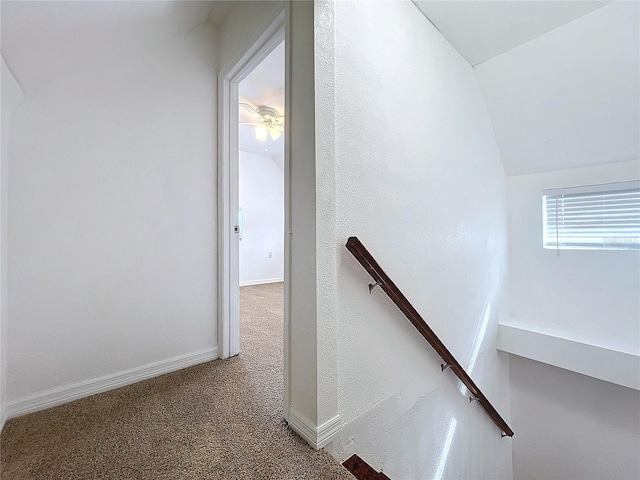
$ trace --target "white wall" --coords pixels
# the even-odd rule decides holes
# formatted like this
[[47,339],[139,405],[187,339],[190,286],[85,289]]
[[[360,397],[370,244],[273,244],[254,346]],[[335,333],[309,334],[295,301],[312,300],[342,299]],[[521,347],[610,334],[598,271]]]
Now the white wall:
[[284,174],[284,164],[285,160],[284,157],[284,153],[280,153],[282,154],[278,154],[271,157],[273,161],[276,165],[279,170]]
[[6,390],[7,368],[7,250],[8,177],[8,167],[10,150],[11,124],[12,113],[23,98],[23,91],[10,71],[2,58],[0,82],[1,103],[1,125],[0,142],[1,146],[0,169],[0,431],[3,427],[6,417]]
[[[286,128],[285,174],[289,174],[287,231],[291,232],[289,240],[290,267],[288,273],[289,303],[285,292],[285,323],[288,306],[288,333],[285,326],[285,343],[291,345],[288,356],[285,352],[285,364],[288,364],[289,392],[285,394],[285,416],[293,427],[314,446],[321,446],[326,430],[321,428],[335,419],[339,419],[336,400],[331,409],[319,410],[323,393],[319,390],[318,370],[322,363],[322,352],[318,344],[323,334],[318,327],[318,301],[317,290],[319,274],[317,256],[317,181],[315,111],[316,59],[314,53],[315,7],[312,2],[290,2],[287,11],[288,26],[285,46],[286,56],[285,88]],[[336,398],[336,372],[334,368],[333,372],[333,398]]]
[[559,253],[542,248],[542,189],[637,179],[640,175],[640,13],[639,3],[617,1],[607,5],[476,66],[475,70],[492,118],[508,178],[510,273],[510,317],[502,328],[501,349],[549,363],[547,365],[511,355],[510,361],[512,394],[514,478],[638,478],[637,450],[639,446],[637,392],[549,365],[555,365],[623,385],[637,385],[640,372],[640,254],[636,251],[606,251],[564,250]]
[[[637,179],[640,175],[640,160],[611,164],[508,177],[511,286],[511,317],[507,324],[528,331],[536,331],[554,338],[566,339],[596,347],[592,355],[582,355],[571,345],[561,349],[565,342],[556,347],[557,364],[564,366],[581,359],[576,371],[602,373],[592,375],[602,378],[638,378],[640,371],[640,251],[561,250],[558,256],[556,251],[542,249],[542,189]],[[542,363],[512,355],[510,362],[513,428],[521,434],[514,437],[513,460],[515,478],[619,479],[640,477],[640,463],[637,454],[640,443],[639,391],[634,390]],[[606,371],[616,365],[603,363],[600,353],[624,352],[629,360],[620,366],[629,372]],[[548,352],[536,352],[537,358],[545,359]]]
[[338,402],[339,389],[338,382],[338,342],[337,303],[338,299],[337,268],[337,253],[343,246],[340,242],[336,242],[336,191],[335,122],[336,114],[335,91],[336,84],[335,71],[335,36],[334,11],[337,5],[331,0],[314,1],[314,12],[315,92],[316,100],[315,104],[316,150],[316,199],[316,264],[320,266],[317,272],[317,302],[318,360],[318,415],[325,422],[332,418],[333,412],[338,412],[339,423],[335,428],[341,428],[342,422]]
[[640,353],[640,250],[560,250],[559,257],[556,251],[542,248],[542,189],[630,180],[640,178],[640,160],[603,165],[508,177],[511,296],[511,323],[531,326],[543,331],[612,349]]
[[184,363],[195,354],[202,358],[216,358],[216,225],[215,167],[216,163],[216,32],[204,25],[145,51],[91,64],[26,98],[15,114],[9,186],[9,336],[8,399],[14,413],[26,405],[37,405],[72,385],[178,358]]
[[514,479],[574,479],[587,480],[640,478],[640,416],[638,410],[640,403],[640,392],[620,386],[512,355],[510,361],[513,429],[517,432],[513,439],[513,457]]
[[[288,250],[289,259],[285,285],[284,390],[283,413],[290,426],[314,447],[320,447],[339,426],[340,418],[337,411],[337,376],[335,355],[327,362],[320,344],[330,333],[318,324],[318,283],[336,281],[319,276],[317,272],[316,206],[319,193],[316,188],[315,72],[314,39],[314,2],[236,2],[220,31],[220,71],[224,72],[239,61],[252,45],[254,32],[263,32],[278,12],[286,7],[285,62],[286,148],[284,169],[286,182],[285,199],[289,207],[285,220],[286,237],[285,246]],[[330,337],[335,343],[335,334]]]
[[268,27],[268,23],[274,11],[282,9],[283,1],[266,1],[244,1],[234,2],[232,8],[220,29],[220,71],[225,72],[238,63],[240,59],[252,46],[256,32],[262,32]]
[[243,230],[240,245],[240,286],[278,281],[283,281],[284,255],[284,178],[282,172],[271,157],[240,151],[239,160],[239,203],[243,211]]
[[[335,77],[330,69],[317,69],[316,86],[335,80],[335,99],[328,94],[318,102],[327,109],[335,103],[335,183],[331,183],[332,168],[317,168],[324,176],[317,181],[319,196],[335,188],[335,257],[318,265],[318,278],[337,274],[339,408],[345,425],[330,449],[341,459],[355,452],[392,478],[511,478],[511,440],[500,438],[500,431],[480,407],[470,403],[452,374],[440,372],[440,359],[381,291],[368,295],[369,276],[343,246],[349,236],[357,235],[509,422],[508,358],[496,350],[497,323],[505,314],[507,271],[507,214],[505,177],[490,120],[473,70],[411,2],[335,2],[334,17],[317,19],[322,26],[335,24],[319,42],[329,44],[335,40]],[[325,145],[325,137],[318,137],[319,148]]]

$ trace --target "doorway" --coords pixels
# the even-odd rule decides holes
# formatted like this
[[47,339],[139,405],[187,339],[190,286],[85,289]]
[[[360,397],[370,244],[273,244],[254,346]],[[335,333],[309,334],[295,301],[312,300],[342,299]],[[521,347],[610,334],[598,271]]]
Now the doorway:
[[[246,226],[246,206],[240,211],[240,135],[247,137],[247,142],[254,143],[254,147],[242,146],[245,150],[252,148],[263,154],[272,153],[276,162],[282,162],[282,190],[286,193],[288,182],[287,163],[284,151],[284,134],[277,139],[267,131],[267,139],[264,144],[257,136],[254,125],[240,125],[258,122],[250,114],[252,110],[265,116],[272,112],[258,107],[269,107],[276,110],[274,117],[282,123],[277,107],[253,104],[253,100],[246,98],[241,102],[248,106],[240,106],[240,84],[247,79],[277,48],[284,56],[285,11],[275,12],[272,22],[263,32],[257,32],[252,44],[242,53],[229,70],[222,72],[219,77],[219,103],[220,107],[219,128],[218,197],[218,352],[221,359],[237,355],[240,351],[239,291],[240,287],[240,237],[247,239],[246,233],[240,231]],[[284,265],[281,277],[266,277],[272,280],[283,279],[286,293],[288,260],[288,243],[285,238],[282,255],[275,245],[258,244],[269,265],[277,264],[279,257]],[[276,139],[282,143],[282,153],[278,156]],[[271,155],[262,155],[277,168]],[[280,236],[284,238],[284,229],[280,228]],[[287,352],[285,348],[285,370]],[[284,99],[281,109],[284,111]]]
[[285,124],[284,109],[284,42],[282,42],[239,83],[239,127],[238,131],[239,193],[238,233],[239,247],[239,284],[242,287],[284,282],[284,128]]
[[[220,48],[227,54],[218,78],[219,133],[218,141],[218,303],[218,358],[227,358],[237,354],[240,348],[239,291],[239,207],[238,183],[234,181],[238,176],[238,152],[239,105],[238,84],[284,40],[285,44],[285,93],[284,186],[285,218],[283,307],[284,313],[282,361],[283,391],[283,415],[290,426],[315,448],[320,448],[339,427],[340,417],[337,411],[337,360],[333,355],[336,351],[335,318],[331,313],[335,303],[331,286],[318,283],[317,272],[316,150],[315,77],[314,31],[316,6],[313,2],[247,3],[242,15],[232,15],[236,30],[227,30]],[[324,262],[335,257],[333,241],[320,250]],[[318,368],[318,346],[330,360],[328,365]],[[258,5],[270,5],[258,18],[254,12]],[[323,336],[319,336],[319,314],[322,318]],[[318,398],[322,398],[322,413],[319,418]],[[326,222],[331,222],[332,209],[328,209]],[[323,123],[323,127],[328,133],[332,125]],[[317,302],[319,293],[324,302]],[[320,384],[323,391],[316,392]]]
[[271,358],[271,367],[280,366],[283,344],[284,222],[284,129],[285,125],[284,106],[285,99],[284,92],[284,42],[282,42],[239,83],[238,174],[238,186],[239,208],[238,216],[239,268],[239,308],[241,351],[254,356],[259,353],[263,360]]

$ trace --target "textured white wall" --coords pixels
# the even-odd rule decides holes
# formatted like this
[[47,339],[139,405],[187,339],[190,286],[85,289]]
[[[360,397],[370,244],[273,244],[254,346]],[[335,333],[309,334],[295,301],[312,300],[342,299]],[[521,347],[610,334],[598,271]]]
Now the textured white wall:
[[336,168],[335,145],[335,30],[334,17],[335,3],[331,0],[314,1],[315,34],[314,45],[316,73],[315,77],[316,155],[316,184],[321,188],[316,188],[316,261],[319,266],[317,278],[317,321],[318,341],[318,405],[319,417],[326,421],[335,412],[339,412],[338,397],[337,308],[337,253],[342,246],[340,241],[336,241],[336,201],[335,178]]
[[[318,341],[324,337],[317,324],[316,221],[315,107],[314,48],[314,4],[310,2],[288,2],[285,7],[288,21],[285,47],[286,65],[286,82],[291,82],[286,89],[287,146],[285,144],[288,165],[284,165],[285,174],[289,175],[285,195],[289,203],[289,211],[285,223],[289,237],[290,270],[286,272],[288,288],[285,292],[285,320],[289,322],[285,327],[285,382],[284,415],[300,434],[305,430],[307,439],[312,444],[319,438],[316,428],[337,415],[336,371],[326,373],[331,385],[325,393],[334,397],[330,408],[321,410],[318,405],[320,398],[318,394]],[[238,62],[251,45],[253,33],[266,29],[274,14],[284,8],[285,2],[236,2],[220,31],[220,69],[222,73]],[[292,408],[295,416],[302,423],[291,418]],[[303,422],[308,428],[300,428]]]
[[318,213],[316,207],[317,184],[316,171],[315,101],[314,6],[312,2],[291,2],[288,7],[287,57],[286,68],[286,97],[288,145],[288,165],[290,177],[289,208],[289,218],[291,267],[289,272],[290,298],[289,312],[290,366],[289,374],[290,384],[290,407],[295,414],[304,417],[312,428],[319,426],[326,420],[318,408],[319,397],[318,392],[318,341],[322,334],[318,331],[317,318],[317,285],[318,271],[317,267],[316,218]]
[[[239,204],[243,211],[244,226],[240,246],[240,284],[255,284],[267,281],[282,281],[284,264],[284,180],[282,172],[271,158],[267,156],[240,151],[239,160]],[[273,253],[269,259],[268,252]]]
[[[318,101],[335,103],[335,170],[318,168],[324,177],[317,179],[319,194],[334,187],[330,180],[335,172],[335,243],[338,257],[319,265],[318,278],[337,274],[339,406],[345,424],[331,451],[340,458],[356,452],[392,478],[511,478],[511,440],[500,438],[500,432],[478,405],[470,403],[451,373],[440,373],[440,359],[380,290],[368,295],[369,276],[343,246],[349,236],[358,236],[508,421],[509,417],[508,357],[496,351],[497,323],[505,314],[507,255],[507,214],[505,177],[490,120],[473,70],[411,2],[335,2],[334,18],[317,19],[323,26],[334,22],[334,30],[327,29],[325,43],[335,42],[335,99],[329,96]],[[317,69],[316,85],[333,82],[323,76],[325,69]]]
[[640,392],[565,370],[512,355],[510,365],[513,428],[517,432],[513,439],[513,458],[514,478],[525,480],[532,479],[573,479],[577,480],[630,479],[640,478],[640,406]]
[[508,177],[511,296],[511,324],[530,325],[548,332],[583,342],[640,354],[640,251],[634,250],[599,251],[595,250],[562,250],[558,256],[556,251],[542,248],[542,189],[603,183],[636,179],[640,176],[640,160],[612,164]]
[[214,31],[204,25],[140,54],[129,54],[108,62],[98,61],[28,97],[14,115],[13,153],[10,160],[9,219],[9,344],[8,399],[14,401],[42,391],[214,347],[216,343],[215,221],[216,203],[215,170],[216,92],[216,49]]
[[0,167],[0,430],[5,423],[6,411],[7,349],[7,249],[7,225],[8,203],[8,167],[10,151],[9,147],[11,135],[11,120],[13,112],[23,98],[23,91],[10,71],[2,57],[1,68],[0,86],[1,98],[0,102],[1,108],[1,121],[0,144],[1,148]]

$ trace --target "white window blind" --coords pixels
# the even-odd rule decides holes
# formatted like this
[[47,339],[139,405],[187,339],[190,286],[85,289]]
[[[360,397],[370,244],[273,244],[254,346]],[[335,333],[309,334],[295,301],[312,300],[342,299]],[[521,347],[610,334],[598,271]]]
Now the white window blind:
[[543,247],[550,249],[640,249],[640,180],[605,184],[547,190],[543,190]]

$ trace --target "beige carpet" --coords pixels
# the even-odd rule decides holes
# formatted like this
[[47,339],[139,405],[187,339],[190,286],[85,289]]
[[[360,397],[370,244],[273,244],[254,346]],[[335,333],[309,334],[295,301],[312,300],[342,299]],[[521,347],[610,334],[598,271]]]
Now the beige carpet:
[[325,451],[314,451],[286,426],[282,414],[282,283],[241,288],[241,355],[230,360],[211,362],[9,421],[1,436],[1,480],[174,479],[354,479],[351,475]]

